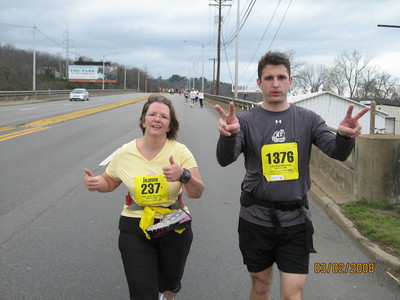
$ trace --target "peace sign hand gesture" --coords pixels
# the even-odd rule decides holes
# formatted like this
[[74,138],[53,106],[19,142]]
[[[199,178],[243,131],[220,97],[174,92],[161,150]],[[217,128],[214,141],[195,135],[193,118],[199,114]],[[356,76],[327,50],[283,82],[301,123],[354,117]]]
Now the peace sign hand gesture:
[[361,130],[362,128],[359,122],[358,121],[362,116],[370,110],[369,106],[365,108],[354,116],[355,117],[352,117],[352,113],[354,108],[353,104],[349,106],[349,107],[345,117],[340,123],[338,129],[338,133],[343,136],[348,136],[346,137],[354,138],[361,134]]
[[218,124],[218,129],[221,134],[225,136],[230,136],[239,132],[240,130],[240,124],[235,114],[235,107],[233,102],[229,102],[229,114],[226,114],[222,108],[218,105],[215,105],[215,109],[217,110],[221,117]]

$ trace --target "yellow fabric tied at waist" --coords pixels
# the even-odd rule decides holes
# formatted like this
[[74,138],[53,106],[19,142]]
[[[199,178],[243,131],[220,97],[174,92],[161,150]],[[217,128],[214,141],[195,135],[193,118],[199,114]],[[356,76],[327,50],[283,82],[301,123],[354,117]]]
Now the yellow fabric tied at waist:
[[[143,212],[142,216],[139,223],[139,227],[141,228],[145,235],[147,239],[151,239],[150,235],[147,233],[146,229],[154,224],[154,219],[155,213],[165,214],[164,215],[172,212],[172,210],[168,208],[155,207],[151,206],[145,206]],[[180,234],[186,229],[184,228],[182,229],[176,229],[175,231]]]
[[139,226],[142,230],[146,236],[147,239],[150,239],[150,237],[146,231],[146,229],[154,224],[154,217],[156,212],[162,214],[167,214],[171,212],[172,212],[172,210],[168,208],[153,207],[149,206],[145,206],[144,209],[143,214],[140,220]]

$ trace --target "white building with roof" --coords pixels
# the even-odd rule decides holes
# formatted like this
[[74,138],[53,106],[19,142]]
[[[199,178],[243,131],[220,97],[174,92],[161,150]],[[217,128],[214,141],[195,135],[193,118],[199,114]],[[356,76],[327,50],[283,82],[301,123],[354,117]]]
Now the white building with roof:
[[376,105],[376,109],[382,111],[383,111],[389,114],[389,116],[395,118],[395,128],[394,133],[398,135],[400,135],[400,107],[398,106],[380,105]]
[[[345,116],[345,115],[350,104],[354,104],[353,116],[366,107],[366,105],[360,103],[337,95],[331,92],[323,91],[325,92],[319,92],[294,96],[288,96],[288,101],[298,106],[309,109],[320,115],[326,122],[329,127],[336,129]],[[394,134],[395,132],[395,118],[388,116],[390,115],[382,110],[376,110],[375,119],[375,133]],[[370,111],[359,120],[362,126],[362,134],[370,134]]]

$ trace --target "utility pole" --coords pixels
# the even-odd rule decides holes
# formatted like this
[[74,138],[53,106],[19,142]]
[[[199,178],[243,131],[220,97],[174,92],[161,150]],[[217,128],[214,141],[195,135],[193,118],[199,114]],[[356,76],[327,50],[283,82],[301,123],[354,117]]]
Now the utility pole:
[[33,29],[33,78],[32,87],[35,98],[36,98],[36,26],[34,22]]
[[221,4],[221,0],[219,1],[219,5],[218,24],[218,36],[217,55],[217,70],[216,95],[220,95],[220,70],[221,54],[220,56],[221,48],[221,24],[222,26],[221,18],[222,20],[221,13],[222,8]]
[[237,15],[236,34],[236,46],[235,65],[235,80],[234,85],[235,83],[234,95],[234,99],[238,99],[238,78],[239,58],[239,38],[240,24],[239,26],[240,20],[240,2],[241,1],[237,0]]
[[225,4],[226,1],[232,1],[230,0],[214,0],[215,4],[208,4],[211,6],[218,6],[218,34],[217,55],[217,70],[216,89],[216,93],[214,94],[219,95],[220,93],[220,70],[221,54],[220,56],[221,48],[221,37],[222,17],[222,6],[229,6],[232,4]]
[[147,66],[145,66],[145,88],[144,92],[147,93]]
[[138,70],[138,75],[137,88],[138,93],[140,90],[140,70]]
[[66,37],[65,41],[64,39],[66,52],[65,72],[65,78],[68,79],[69,77],[69,52],[70,42],[68,30],[68,26],[67,25],[67,30],[64,34]]
[[209,59],[209,60],[213,60],[213,76],[212,89],[211,94],[214,94],[215,84],[215,61],[218,59],[214,58],[213,59]]

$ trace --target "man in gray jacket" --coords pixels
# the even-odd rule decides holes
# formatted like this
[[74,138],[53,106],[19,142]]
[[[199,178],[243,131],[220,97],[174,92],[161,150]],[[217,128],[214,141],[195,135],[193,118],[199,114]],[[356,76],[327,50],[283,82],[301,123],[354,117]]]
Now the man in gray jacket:
[[282,299],[301,299],[308,271],[310,254],[314,252],[312,236],[314,231],[308,206],[307,193],[311,185],[309,166],[312,143],[330,157],[343,161],[347,159],[355,145],[355,139],[361,132],[361,127],[358,121],[370,108],[366,108],[352,117],[354,105],[350,105],[345,117],[340,123],[336,134],[331,132],[322,118],[312,111],[290,104],[286,98],[292,82],[289,59],[281,53],[269,52],[259,60],[257,84],[264,95],[262,105],[235,115],[234,102],[229,103],[229,114],[225,113],[219,105],[214,106],[221,116],[218,126],[220,136],[217,146],[217,160],[221,166],[226,166],[235,161],[242,152],[245,157],[246,173],[242,183],[241,206],[239,218],[239,247],[252,280],[250,299],[270,299],[273,264],[276,263],[280,273]]

